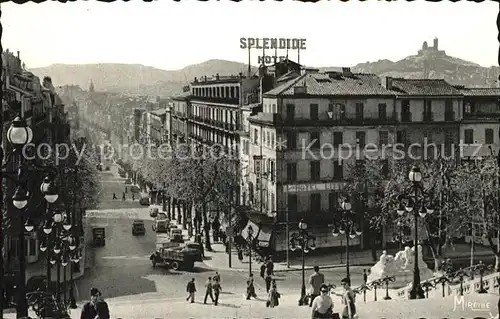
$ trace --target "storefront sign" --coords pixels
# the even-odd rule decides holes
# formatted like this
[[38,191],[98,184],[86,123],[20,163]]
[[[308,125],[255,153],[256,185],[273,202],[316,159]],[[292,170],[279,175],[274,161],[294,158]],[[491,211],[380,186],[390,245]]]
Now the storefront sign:
[[344,185],[344,183],[340,183],[336,182],[338,183],[331,183],[309,184],[302,184],[290,185],[286,185],[285,191],[288,192],[292,193],[305,192],[328,191],[337,191],[342,189]]

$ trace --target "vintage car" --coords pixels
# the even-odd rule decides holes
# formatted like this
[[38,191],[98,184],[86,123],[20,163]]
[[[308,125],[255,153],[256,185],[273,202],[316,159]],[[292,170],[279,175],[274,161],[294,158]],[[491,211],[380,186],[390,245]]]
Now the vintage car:
[[149,195],[144,193],[141,193],[139,201],[140,206],[141,205],[150,205],[150,202]]
[[168,220],[166,219],[156,219],[155,222],[152,227],[153,231],[157,232],[158,233],[168,233],[170,229],[170,224]]
[[132,234],[135,235],[144,235],[146,231],[145,229],[144,222],[145,221],[139,220],[134,220],[132,226]]
[[172,242],[177,242],[182,243],[184,242],[182,232],[182,230],[177,228],[171,228],[170,231],[169,237]]
[[153,218],[157,217],[159,211],[159,207],[154,205],[151,205],[149,209],[149,213],[150,217],[154,217]]
[[98,247],[105,246],[105,228],[101,227],[98,227],[93,229],[93,245],[94,247]]

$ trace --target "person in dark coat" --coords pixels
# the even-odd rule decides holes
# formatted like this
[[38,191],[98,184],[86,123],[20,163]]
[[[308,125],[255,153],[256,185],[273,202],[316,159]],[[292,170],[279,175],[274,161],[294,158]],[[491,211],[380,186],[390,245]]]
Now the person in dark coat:
[[238,250],[238,258],[241,263],[243,260],[243,253],[240,247]]
[[122,194],[122,201],[125,201],[126,200],[126,196],[124,192]]
[[265,279],[266,263],[266,261],[261,265],[260,270],[260,277],[264,279]]
[[221,286],[220,281],[214,281],[212,285],[212,287],[214,295],[214,305],[216,306],[218,305],[219,297],[220,293],[222,289]]
[[111,199],[116,200],[117,200],[117,197],[115,193],[113,193],[113,198]]
[[100,291],[95,288],[91,288],[91,294],[90,301],[83,305],[80,319],[93,319],[97,318],[102,319],[110,319],[110,316],[108,304],[104,300]]
[[253,274],[250,274],[249,278],[247,281],[247,300],[250,300],[251,297],[256,298],[257,298],[257,296],[255,292],[254,281]]
[[195,294],[196,290],[195,283],[195,278],[192,278],[192,280],[188,282],[187,287],[186,289],[188,293],[188,298],[187,296],[186,301],[191,301],[189,302],[194,303]]
[[266,265],[267,269],[267,275],[271,276],[272,275],[274,274],[274,264],[272,260],[271,256],[268,257],[267,266]]
[[271,276],[269,275],[268,274],[265,278],[266,288],[266,292],[269,293],[269,289],[270,291],[272,281],[273,281]]

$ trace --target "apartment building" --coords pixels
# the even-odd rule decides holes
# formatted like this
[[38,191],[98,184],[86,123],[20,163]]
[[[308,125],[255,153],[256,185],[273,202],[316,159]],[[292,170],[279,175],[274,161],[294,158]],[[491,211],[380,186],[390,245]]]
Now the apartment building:
[[183,93],[177,96],[172,97],[172,103],[170,109],[170,124],[171,126],[169,134],[170,134],[170,139],[173,146],[180,143],[186,143],[188,140],[188,124],[189,126],[188,118],[191,107],[191,93],[188,88],[185,87]]
[[497,155],[500,149],[500,133],[498,124],[500,119],[500,88],[471,88],[457,87],[463,95],[463,102],[462,119],[460,127],[460,138],[463,142],[463,158],[468,159],[477,156],[486,156]]
[[151,143],[156,144],[154,145],[159,145],[165,141],[165,134],[164,130],[166,118],[166,108],[161,109],[151,111],[149,114],[151,127],[149,131],[150,131],[150,135]]

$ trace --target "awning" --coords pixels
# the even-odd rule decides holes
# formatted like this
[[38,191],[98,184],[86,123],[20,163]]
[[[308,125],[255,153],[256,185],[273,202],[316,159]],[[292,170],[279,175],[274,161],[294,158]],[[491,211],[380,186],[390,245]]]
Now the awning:
[[246,238],[248,233],[248,228],[251,226],[253,230],[254,235],[257,240],[258,246],[263,247],[268,247],[271,239],[272,231],[272,226],[270,225],[263,225],[260,227],[255,223],[249,220],[242,232],[241,235]]

